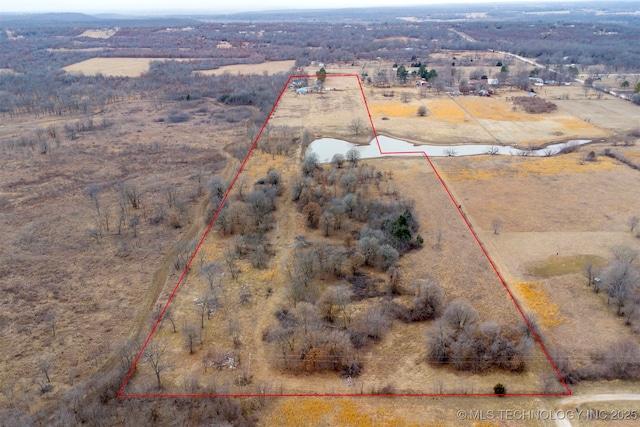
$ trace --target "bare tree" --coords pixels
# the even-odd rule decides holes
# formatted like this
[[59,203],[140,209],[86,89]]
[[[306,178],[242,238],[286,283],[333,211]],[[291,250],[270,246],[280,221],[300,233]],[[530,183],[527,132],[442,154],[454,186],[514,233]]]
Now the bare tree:
[[57,313],[56,311],[52,309],[52,310],[48,311],[44,319],[46,323],[51,330],[52,334],[52,337],[55,338],[56,334],[56,329]]
[[359,151],[354,147],[347,151],[345,157],[352,167],[357,167],[357,164],[360,159],[361,156]]
[[51,371],[52,371],[55,359],[53,355],[49,353],[39,356],[37,362],[37,366],[42,375],[44,375],[47,383],[51,383],[50,377]]
[[198,328],[192,323],[188,323],[183,326],[182,330],[182,334],[185,342],[185,347],[189,350],[189,354],[193,354],[195,345],[199,334]]
[[332,165],[339,169],[340,167],[341,169],[343,165],[345,160],[345,156],[344,155],[340,153],[336,153],[332,158],[332,162],[331,160]]
[[333,291],[332,295],[335,304],[339,310],[342,315],[343,321],[343,327],[347,328],[347,327],[351,322],[351,309],[349,308],[349,304],[353,296],[353,293],[350,288],[346,285],[340,285],[332,289]]
[[206,314],[208,321],[210,318],[213,311],[214,313],[217,306],[217,300],[212,294],[208,293],[203,293],[196,299],[195,304],[200,315],[201,321],[201,328],[204,329],[204,319]]
[[604,279],[607,289],[609,300],[614,299],[618,307],[618,315],[622,315],[622,308],[628,299],[631,298],[633,290],[635,290],[640,282],[640,274],[628,263],[617,259],[610,263],[604,273]]
[[211,262],[204,264],[201,268],[200,272],[202,276],[206,279],[209,284],[210,291],[215,292],[214,286],[216,278],[221,278],[223,273],[222,270],[223,268],[220,262]]
[[224,260],[227,268],[233,279],[236,281],[240,272],[240,268],[238,264],[238,256],[235,250],[230,249],[225,251]]
[[167,360],[167,343],[159,343],[151,342],[144,351],[144,361],[151,366],[157,380],[157,388],[162,389],[161,377],[161,373],[171,368],[171,364]]
[[614,246],[611,250],[614,256],[615,260],[619,261],[623,263],[632,264],[637,258],[640,253],[637,249],[631,247],[626,245],[617,245],[619,246]]
[[497,235],[499,232],[502,226],[502,220],[499,218],[495,218],[492,222],[492,227],[495,235]]
[[443,311],[443,319],[445,323],[455,330],[462,330],[467,326],[471,325],[477,322],[479,318],[478,314],[468,302],[461,300],[455,300]]
[[351,121],[349,125],[349,129],[355,134],[357,135],[361,133],[364,129],[365,125],[365,121],[360,117],[356,117]]
[[418,107],[417,114],[418,116],[422,117],[426,116],[428,111],[426,106],[424,105],[422,105]]
[[592,262],[591,261],[587,261],[584,266],[583,269],[583,274],[585,278],[587,278],[588,282],[588,286],[592,286],[595,276],[595,269]]
[[640,217],[633,215],[635,216],[630,217],[628,223],[630,227],[630,231],[633,232],[636,228],[640,222]]

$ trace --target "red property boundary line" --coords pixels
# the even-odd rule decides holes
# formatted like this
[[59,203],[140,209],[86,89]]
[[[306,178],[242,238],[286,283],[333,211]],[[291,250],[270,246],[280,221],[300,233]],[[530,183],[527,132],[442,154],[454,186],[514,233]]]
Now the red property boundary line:
[[[488,397],[497,395],[490,393],[421,393],[399,394],[327,394],[309,393],[287,394],[263,394],[257,393],[235,394],[202,394],[158,393],[132,394],[123,393],[146,349],[170,304],[184,280],[194,260],[251,155],[282,97],[289,86],[290,80],[300,78],[315,78],[315,75],[292,75],[286,82],[277,99],[239,168],[223,198],[204,232],[164,307],[153,326],[134,362],[117,393],[117,398],[172,398],[219,397]],[[385,155],[423,155],[427,161],[484,255],[523,319],[566,390],[566,393],[508,393],[503,396],[516,397],[536,397],[571,396],[572,392],[563,378],[544,345],[527,318],[492,259],[483,245],[474,229],[462,211],[459,205],[430,158],[423,150],[396,152],[389,152],[383,151],[372,118],[361,81],[357,74],[330,74],[329,77],[351,77],[356,78],[380,154]]]

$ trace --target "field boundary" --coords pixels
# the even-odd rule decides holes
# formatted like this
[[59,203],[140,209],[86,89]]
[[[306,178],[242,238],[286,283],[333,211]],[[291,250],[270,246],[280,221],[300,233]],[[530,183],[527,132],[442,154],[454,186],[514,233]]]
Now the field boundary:
[[[225,203],[275,111],[277,106],[288,87],[292,79],[309,78],[315,78],[315,75],[291,75],[285,84],[265,121],[253,142],[227,190],[213,215],[188,262],[152,328],[134,362],[117,393],[117,398],[165,398],[228,397],[401,397],[480,397],[497,396],[492,393],[410,393],[388,394],[330,393],[263,394],[255,393],[238,394],[174,393],[125,393],[124,390],[136,369],[138,364],[178,290],[182,284],[189,270]],[[389,151],[383,151],[373,121],[360,78],[357,74],[331,74],[327,77],[343,77],[356,78],[380,155],[423,155],[433,171],[496,275],[540,347],[566,391],[566,393],[507,393],[503,396],[518,397],[536,397],[571,396],[572,392],[557,368],[540,338],[530,323],[494,262],[480,240],[477,234],[429,156],[422,150],[403,151],[399,152]]]

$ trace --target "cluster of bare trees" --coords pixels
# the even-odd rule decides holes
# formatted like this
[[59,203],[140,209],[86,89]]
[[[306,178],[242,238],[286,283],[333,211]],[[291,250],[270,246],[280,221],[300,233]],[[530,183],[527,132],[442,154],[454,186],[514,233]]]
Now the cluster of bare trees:
[[[436,316],[441,306],[442,292],[437,286],[423,284],[416,287],[413,304],[408,307],[392,300],[403,292],[397,287],[399,276],[396,266],[401,254],[421,245],[421,238],[417,235],[418,223],[411,213],[412,202],[400,197],[392,182],[392,176],[360,162],[359,152],[354,149],[344,155],[336,155],[328,167],[320,164],[315,154],[307,155],[301,165],[301,173],[292,177],[289,187],[289,194],[303,215],[311,235],[297,235],[291,262],[286,271],[289,280],[288,305],[275,312],[277,322],[265,331],[263,337],[272,349],[272,363],[280,369],[297,372],[336,371],[351,377],[359,375],[362,367],[360,350],[381,339],[395,318],[407,322],[428,320]],[[389,282],[380,288],[367,273],[368,269],[379,269],[388,273]],[[365,309],[356,309],[355,302],[368,299]],[[339,245],[333,242],[340,236],[345,237]]]
[[[608,305],[613,303],[617,308],[617,316],[623,316],[627,325],[631,325],[640,315],[640,274],[634,265],[638,258],[640,251],[632,247],[624,245],[612,247],[613,258],[606,267],[601,269],[596,267],[590,262],[586,262],[583,272],[588,281],[588,285],[592,287],[597,294],[602,291],[606,292]],[[630,222],[632,231],[637,225],[633,219]]]
[[481,371],[494,367],[511,371],[521,371],[525,369],[526,361],[533,347],[533,342],[528,334],[528,326],[524,325],[520,327],[500,325],[494,322],[481,322],[478,314],[468,302],[461,300],[456,300],[447,306],[434,328],[429,330],[427,337],[427,361],[436,364],[449,364],[458,370]]
[[[285,125],[279,126],[275,126],[268,124],[263,131],[257,147],[262,151],[274,155],[290,156],[296,148],[300,146],[301,137],[296,129]],[[250,140],[252,140],[257,130],[254,126],[249,133]],[[309,136],[308,131],[305,131],[302,136],[304,139],[309,140]]]

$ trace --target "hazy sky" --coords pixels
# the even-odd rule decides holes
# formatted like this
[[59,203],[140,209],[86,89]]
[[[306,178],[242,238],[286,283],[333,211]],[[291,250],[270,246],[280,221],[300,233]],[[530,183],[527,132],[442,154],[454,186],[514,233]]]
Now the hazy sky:
[[[236,1],[214,0],[75,0],[0,0],[0,12],[7,12],[136,12],[175,11],[223,13],[237,11],[255,11],[277,9],[306,9],[384,6],[399,6],[424,5],[440,3],[469,3],[488,2],[480,0],[328,0],[312,1],[290,0],[244,0]],[[524,2],[527,0],[502,0],[512,2]]]

